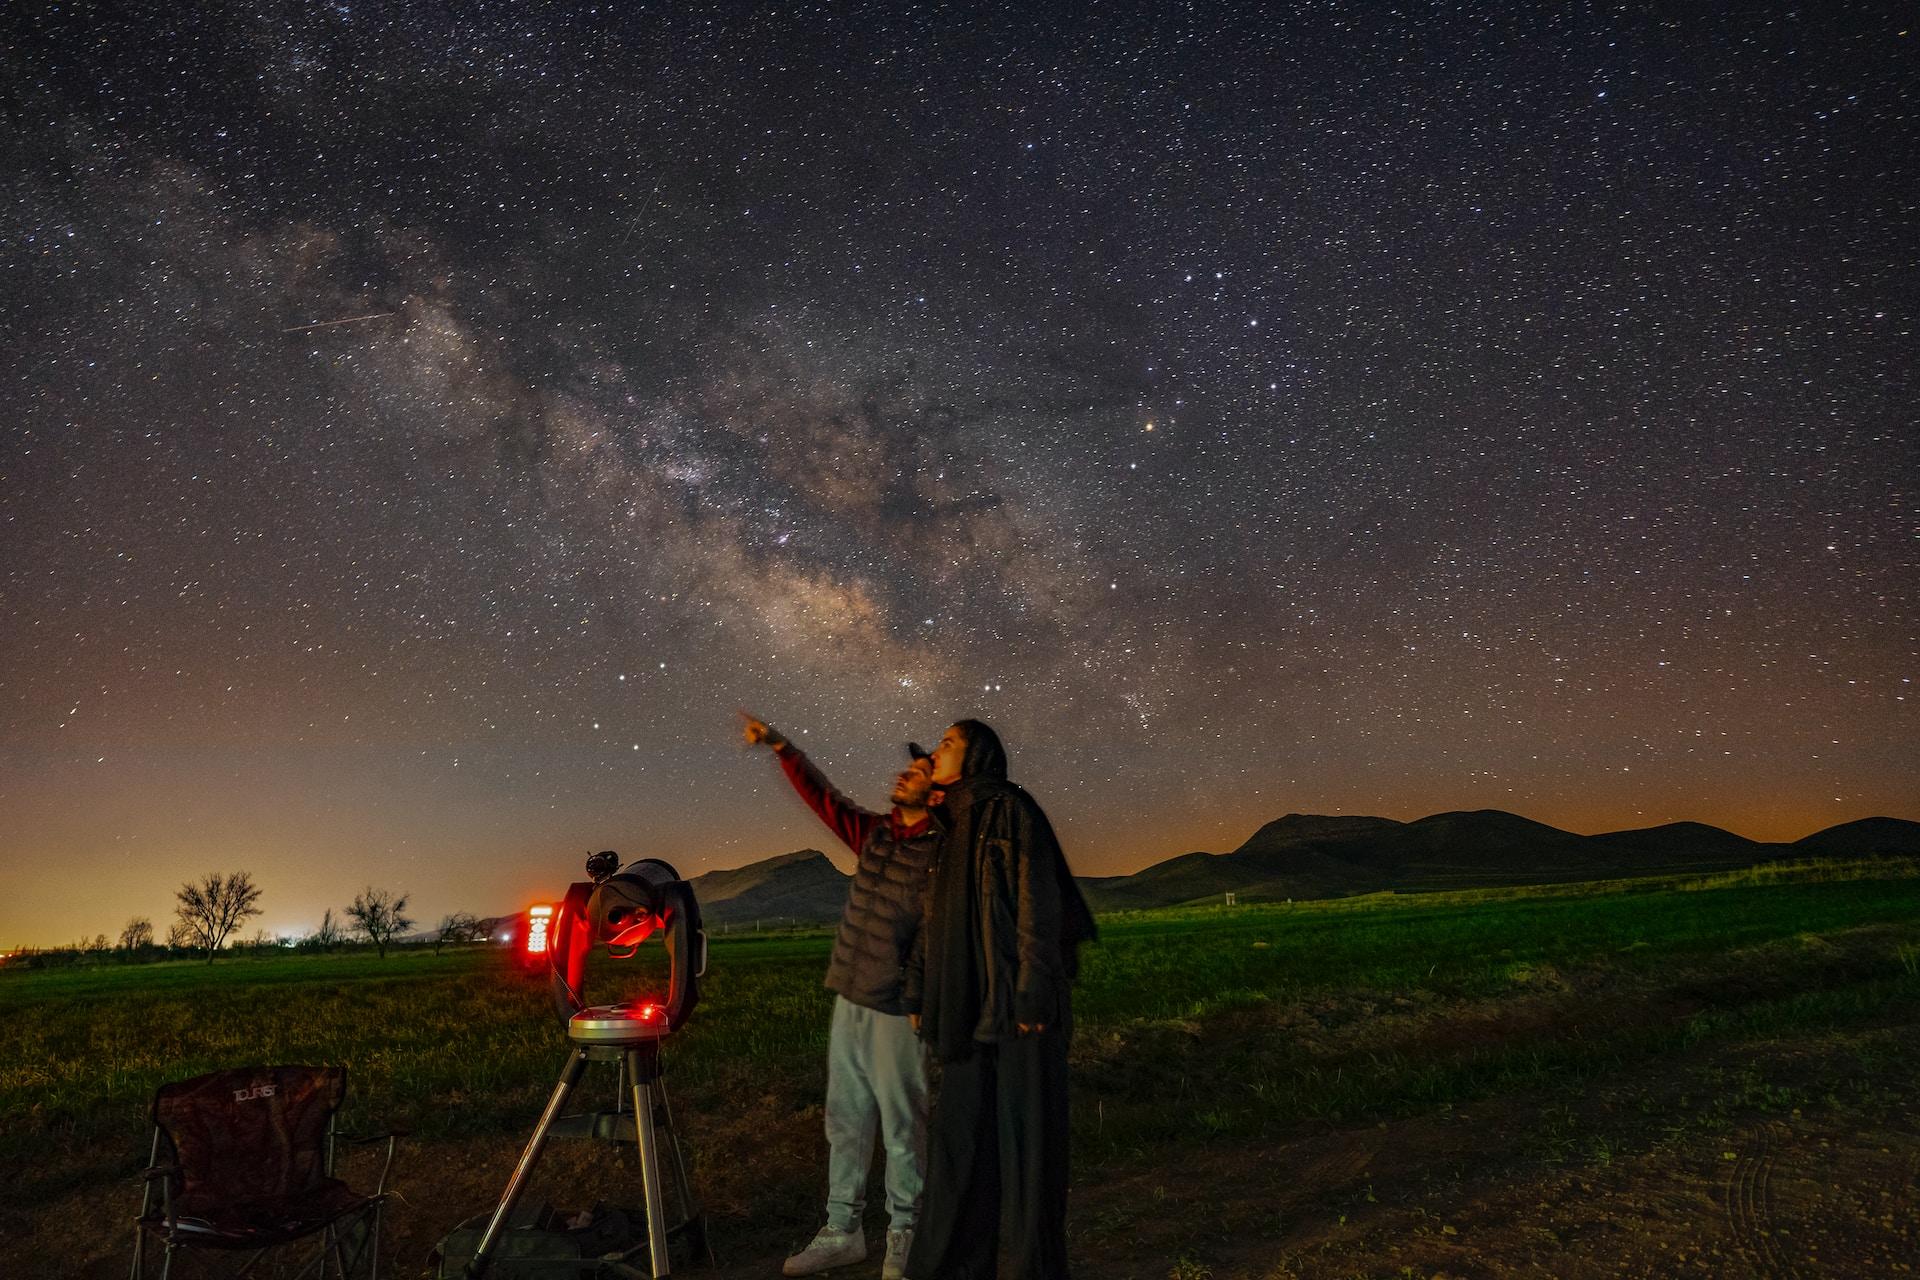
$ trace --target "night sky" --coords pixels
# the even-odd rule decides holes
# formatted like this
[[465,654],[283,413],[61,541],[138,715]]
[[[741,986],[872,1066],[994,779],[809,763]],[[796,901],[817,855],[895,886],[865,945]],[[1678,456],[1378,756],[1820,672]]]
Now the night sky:
[[848,862],[765,760],[737,746],[739,706],[789,731],[852,796],[880,806],[902,742],[973,714],[994,722],[1083,874],[1116,873],[1195,848],[1225,850],[1288,811],[1397,816],[1493,806],[1587,833],[1691,818],[1778,840],[1876,813],[1918,818],[1920,47],[1904,5],[1593,6],[1502,3],[1080,6],[989,18],[947,5],[9,4],[0,18],[0,807],[0,944],[61,944],[147,914],[164,935],[177,885],[208,870],[251,869],[273,933],[302,933],[368,883],[412,892],[416,917],[505,911],[564,886],[589,848],[667,857],[689,874],[815,845]]

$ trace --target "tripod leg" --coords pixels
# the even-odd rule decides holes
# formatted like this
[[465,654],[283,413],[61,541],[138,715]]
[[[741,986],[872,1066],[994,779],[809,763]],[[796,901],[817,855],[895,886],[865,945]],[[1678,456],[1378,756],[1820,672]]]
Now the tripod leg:
[[573,1086],[578,1082],[587,1062],[585,1049],[576,1049],[563,1069],[561,1076],[528,1144],[515,1168],[501,1199],[466,1270],[469,1277],[483,1276],[498,1237],[543,1149],[550,1127],[558,1116]]
[[691,1222],[700,1216],[700,1210],[693,1198],[684,1155],[663,1080],[654,1082],[660,1111],[665,1119],[665,1138],[668,1146],[681,1223]]
[[669,1276],[668,1230],[663,1199],[663,1180],[654,1125],[653,1084],[639,1059],[639,1051],[630,1049],[626,1055],[629,1078],[632,1084],[635,1125],[641,1159],[649,1242],[649,1258],[653,1277]]

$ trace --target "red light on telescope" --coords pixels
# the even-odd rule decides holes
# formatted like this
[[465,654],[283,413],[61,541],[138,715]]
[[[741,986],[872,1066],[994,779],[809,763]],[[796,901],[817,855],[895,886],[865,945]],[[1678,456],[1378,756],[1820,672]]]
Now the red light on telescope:
[[529,908],[523,950],[528,955],[542,955],[549,950],[551,924],[555,909],[552,905],[537,905]]
[[658,917],[647,914],[633,919],[608,940],[609,948],[633,948],[639,946],[661,923]]

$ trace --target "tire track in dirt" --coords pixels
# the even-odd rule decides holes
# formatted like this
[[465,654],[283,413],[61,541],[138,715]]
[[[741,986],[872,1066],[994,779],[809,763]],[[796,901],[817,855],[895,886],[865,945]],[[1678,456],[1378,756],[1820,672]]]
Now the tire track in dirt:
[[1360,1177],[1373,1162],[1377,1140],[1372,1133],[1361,1135],[1340,1135],[1330,1149],[1316,1156],[1291,1175],[1293,1180],[1292,1194],[1282,1198],[1296,1203],[1320,1195],[1343,1190]]
[[1778,1245],[1773,1188],[1775,1126],[1763,1123],[1754,1130],[1745,1150],[1740,1152],[1730,1171],[1723,1192],[1723,1209],[1736,1243],[1756,1267],[1755,1275],[1762,1280],[1803,1280],[1801,1271]]

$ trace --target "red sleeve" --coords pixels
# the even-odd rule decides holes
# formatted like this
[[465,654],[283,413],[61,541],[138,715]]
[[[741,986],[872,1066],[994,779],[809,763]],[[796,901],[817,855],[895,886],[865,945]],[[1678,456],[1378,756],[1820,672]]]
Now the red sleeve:
[[853,804],[838,792],[803,753],[790,744],[775,754],[794,789],[823,822],[845,843],[857,853],[876,824],[885,821],[885,817],[865,810]]

